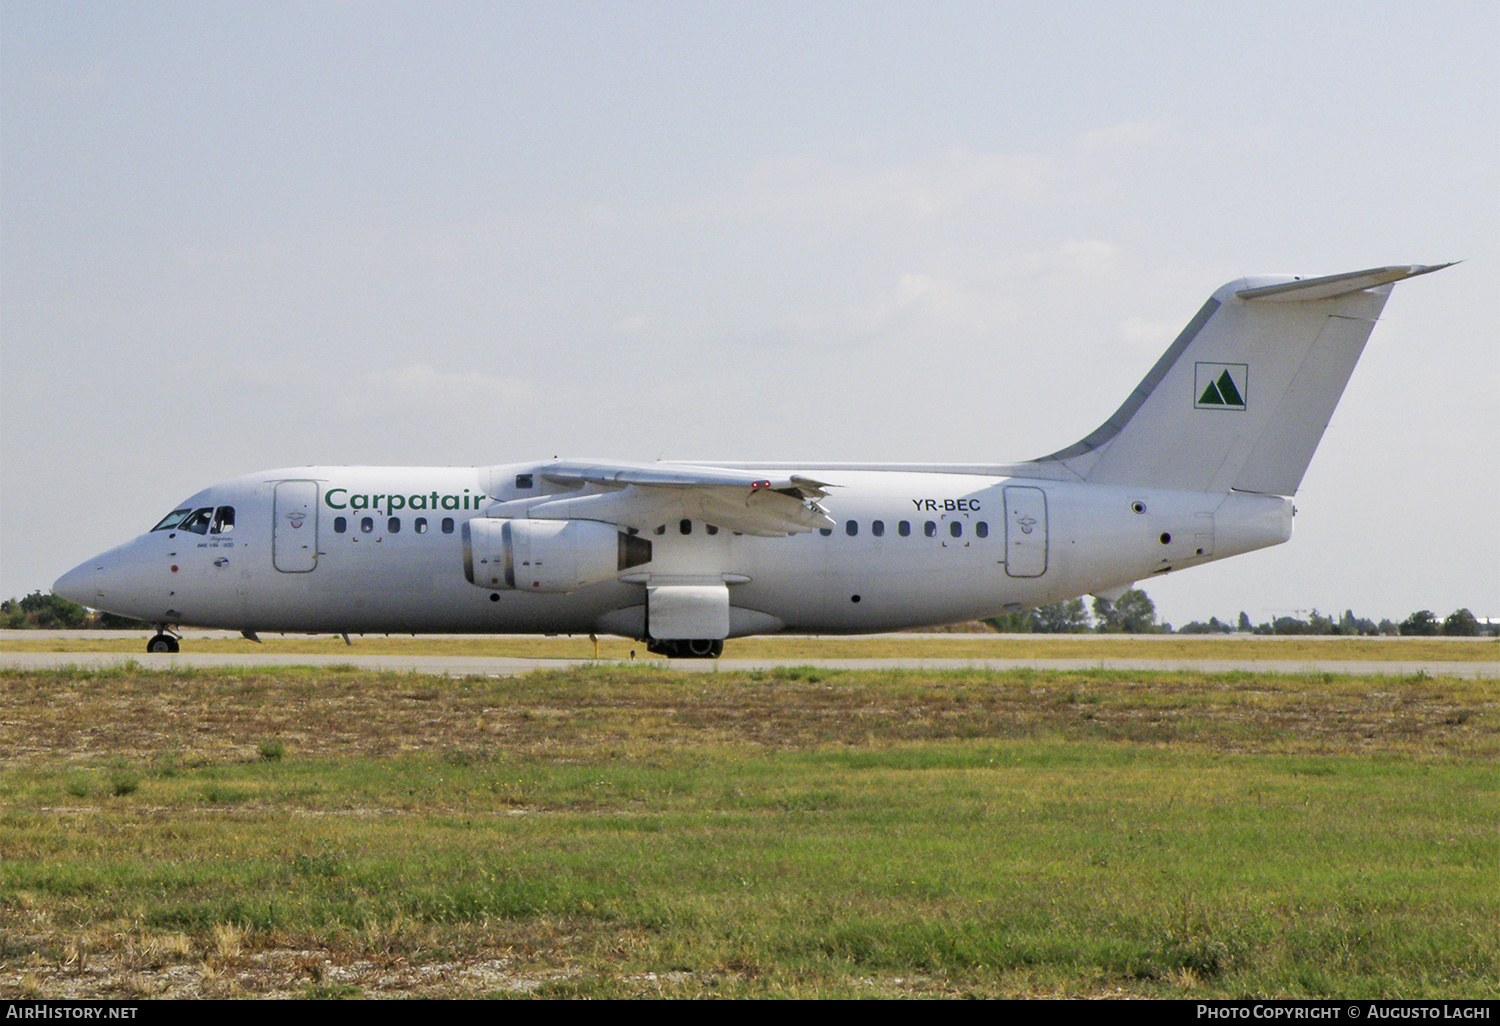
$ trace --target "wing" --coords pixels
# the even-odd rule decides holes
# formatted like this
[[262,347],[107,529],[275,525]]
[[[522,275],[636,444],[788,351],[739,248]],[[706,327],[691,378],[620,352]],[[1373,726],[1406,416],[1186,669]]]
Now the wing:
[[826,497],[828,484],[782,471],[773,476],[758,471],[694,466],[591,461],[556,461],[536,468],[540,478],[570,490],[553,499],[526,503],[530,517],[596,519],[646,531],[676,519],[695,519],[739,533],[770,537],[790,535],[833,526],[833,521],[816,500]]

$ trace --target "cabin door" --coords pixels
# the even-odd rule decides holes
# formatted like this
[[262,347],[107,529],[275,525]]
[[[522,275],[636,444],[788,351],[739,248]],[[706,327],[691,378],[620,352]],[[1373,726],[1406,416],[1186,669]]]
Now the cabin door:
[[1020,578],[1036,578],[1046,573],[1048,558],[1048,533],[1046,495],[1042,489],[1028,486],[1013,486],[1004,488],[1006,514],[1005,535],[1006,548],[1005,563],[1007,575]]
[[273,565],[279,571],[287,573],[305,573],[316,569],[318,550],[317,543],[318,521],[318,484],[313,481],[281,481],[276,486],[273,505],[273,530],[272,541]]

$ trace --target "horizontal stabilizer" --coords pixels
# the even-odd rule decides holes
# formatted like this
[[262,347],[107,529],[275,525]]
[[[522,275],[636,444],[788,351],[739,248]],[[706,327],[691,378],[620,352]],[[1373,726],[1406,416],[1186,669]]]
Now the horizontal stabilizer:
[[1391,283],[1453,266],[1456,261],[1438,265],[1416,265],[1387,267],[1307,279],[1299,279],[1284,283],[1241,289],[1234,294],[1242,300],[1307,301],[1327,299]]

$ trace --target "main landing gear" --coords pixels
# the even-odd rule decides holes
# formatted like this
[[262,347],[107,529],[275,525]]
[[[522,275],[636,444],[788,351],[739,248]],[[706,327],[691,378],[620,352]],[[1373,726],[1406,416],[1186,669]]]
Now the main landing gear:
[[159,629],[158,633],[147,642],[146,651],[155,654],[179,652],[179,641],[176,636],[166,633],[165,629]]
[[722,655],[723,641],[718,639],[655,640],[647,641],[647,648],[649,652],[671,658],[689,658],[716,659]]

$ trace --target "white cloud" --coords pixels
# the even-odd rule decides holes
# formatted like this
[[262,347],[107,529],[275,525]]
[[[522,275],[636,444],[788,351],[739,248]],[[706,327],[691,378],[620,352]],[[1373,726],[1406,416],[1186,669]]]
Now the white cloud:
[[1168,141],[1176,134],[1174,124],[1170,118],[1160,117],[1122,123],[1091,131],[1078,138],[1074,146],[1081,153],[1088,156],[1118,156],[1123,152],[1144,149]]
[[1140,317],[1129,317],[1120,326],[1120,338],[1130,348],[1152,351],[1164,349],[1181,329],[1182,325],[1177,320],[1150,320]]
[[410,404],[432,405],[475,401],[494,403],[512,403],[526,396],[529,390],[525,380],[517,378],[488,375],[475,371],[460,373],[441,371],[426,364],[411,364],[393,369],[369,372],[361,379],[371,395],[367,397],[384,402],[394,398]]
[[923,224],[950,219],[975,210],[1035,203],[1046,195],[1056,172],[1054,159],[1035,152],[980,153],[964,148],[954,148],[910,162],[872,167],[802,154],[760,161],[727,189],[676,208],[677,215],[690,218],[738,219],[787,218],[818,224],[891,216]]
[[846,315],[846,329],[860,336],[902,335],[910,339],[943,340],[949,345],[956,344],[958,337],[994,334],[1015,320],[1015,303],[1010,291],[987,275],[960,280],[932,273],[909,271],[900,274],[892,287],[868,302],[851,308]]
[[634,337],[642,334],[646,326],[647,320],[645,314],[637,314],[620,319],[610,326],[610,331],[615,334]]
[[1055,269],[1067,273],[1096,275],[1116,271],[1119,247],[1112,243],[1096,239],[1067,241],[1056,248],[1053,255]]

